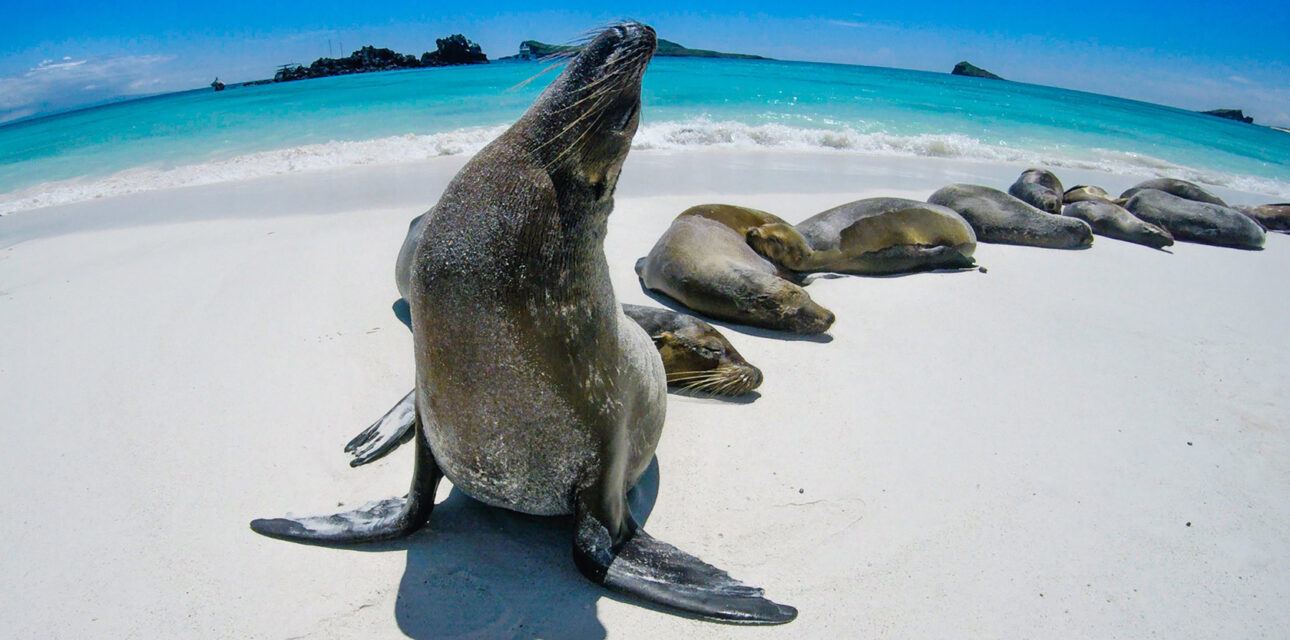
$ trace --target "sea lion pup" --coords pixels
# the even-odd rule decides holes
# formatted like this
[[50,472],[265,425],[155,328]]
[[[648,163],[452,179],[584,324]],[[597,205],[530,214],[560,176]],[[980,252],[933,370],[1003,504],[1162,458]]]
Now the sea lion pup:
[[[624,314],[643,328],[653,341],[660,355],[669,387],[679,390],[734,396],[755,390],[763,381],[762,371],[745,360],[723,334],[709,324],[697,318],[667,309],[622,304]],[[352,455],[350,466],[358,467],[380,459],[405,442],[412,432],[415,418],[415,390],[410,392],[380,418],[348,442],[343,450]]]
[[748,325],[802,334],[813,334],[825,332],[835,319],[834,314],[813,301],[805,290],[796,283],[798,275],[773,263],[755,252],[745,240],[748,230],[767,224],[788,224],[782,219],[763,211],[731,205],[709,204],[692,207],[677,216],[646,257],[636,262],[636,272],[645,288],[668,295],[689,308],[712,317]]
[[1290,232],[1290,203],[1280,203],[1276,204],[1250,205],[1235,205],[1233,208],[1258,223],[1267,231]]
[[1014,197],[992,188],[967,184],[953,184],[937,191],[929,197],[928,202],[950,208],[960,214],[972,227],[979,242],[1010,244],[1062,249],[1080,249],[1090,247],[1093,241],[1092,231],[1088,224],[1078,219],[1046,214]]
[[1093,200],[1082,200],[1066,205],[1061,214],[1082,220],[1089,224],[1095,234],[1144,245],[1159,249],[1174,244],[1174,238],[1168,231],[1139,219],[1124,208],[1109,201]]
[[661,434],[666,406],[665,378],[661,361],[644,330],[624,316],[614,296],[603,245],[615,184],[639,121],[641,78],[655,48],[656,34],[646,26],[628,22],[605,30],[585,46],[515,124],[476,155],[447,186],[437,205],[422,221],[423,237],[410,262],[409,296],[417,374],[414,477],[408,494],[331,516],[253,521],[252,529],[275,537],[331,543],[365,542],[407,535],[427,523],[439,480],[446,475],[458,490],[485,503],[537,515],[574,514],[573,556],[578,569],[592,581],[651,603],[719,621],[781,624],[795,618],[796,610],[763,599],[761,590],[741,584],[722,571],[649,536],[632,518],[625,496],[649,465]]
[[1261,226],[1240,212],[1226,206],[1183,198],[1157,189],[1143,189],[1136,192],[1125,204],[1125,208],[1140,219],[1168,230],[1176,240],[1235,248],[1257,250],[1264,246],[1265,234]]
[[1181,198],[1198,202],[1213,204],[1226,207],[1227,205],[1222,199],[1212,194],[1198,185],[1187,181],[1169,178],[1161,178],[1144,181],[1123,192],[1119,200],[1126,202],[1141,190],[1152,189],[1164,192]]
[[1009,188],[1008,193],[1013,196],[1043,211],[1054,214],[1060,214],[1064,196],[1061,182],[1054,174],[1046,170],[1031,168],[1023,172],[1019,177]]
[[783,223],[769,223],[746,231],[746,241],[756,251],[771,261],[798,272],[832,272],[862,275],[885,275],[939,269],[968,268],[974,266],[975,234],[963,218],[948,208],[917,201],[894,198],[871,198],[842,205],[813,216],[793,227]]
[[1086,185],[1077,185],[1065,191],[1063,195],[1063,203],[1068,204],[1083,201],[1099,201],[1114,202],[1114,198],[1101,187]]

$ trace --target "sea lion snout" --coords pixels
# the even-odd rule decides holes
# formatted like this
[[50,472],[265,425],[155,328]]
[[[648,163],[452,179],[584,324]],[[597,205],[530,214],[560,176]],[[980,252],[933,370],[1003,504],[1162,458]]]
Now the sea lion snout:
[[822,333],[828,330],[837,318],[834,313],[813,301],[808,300],[807,303],[798,308],[790,320],[790,324],[796,332],[807,334]]

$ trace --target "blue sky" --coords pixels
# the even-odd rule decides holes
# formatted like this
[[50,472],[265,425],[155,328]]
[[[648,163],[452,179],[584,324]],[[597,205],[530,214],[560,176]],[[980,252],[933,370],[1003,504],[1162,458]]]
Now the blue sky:
[[1240,107],[1262,124],[1290,124],[1290,3],[1264,0],[1221,6],[1196,0],[1179,0],[1167,6],[1139,0],[1093,1],[1062,6],[981,1],[975,3],[918,1],[872,4],[708,2],[701,11],[663,0],[635,6],[578,2],[559,10],[538,10],[535,3],[501,3],[462,10],[444,3],[376,2],[253,2],[230,0],[215,3],[135,2],[124,6],[78,1],[27,3],[3,0],[0,27],[0,121],[128,96],[203,87],[216,76],[230,82],[270,77],[278,63],[309,62],[344,44],[346,53],[367,43],[415,54],[434,48],[434,38],[460,31],[481,45],[491,58],[510,55],[524,38],[566,42],[592,26],[629,16],[649,23],[664,37],[689,46],[760,54],[776,58],[875,65],[946,72],[964,58],[1010,79],[1122,96],[1192,109]]

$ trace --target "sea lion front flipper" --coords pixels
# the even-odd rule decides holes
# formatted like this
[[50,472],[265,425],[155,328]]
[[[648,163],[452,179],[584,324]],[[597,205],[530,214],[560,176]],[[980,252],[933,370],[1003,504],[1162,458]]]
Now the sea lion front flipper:
[[255,519],[249,524],[253,531],[267,536],[281,539],[341,544],[379,541],[405,536],[424,526],[433,511],[436,490],[443,474],[418,428],[413,430],[416,447],[414,475],[408,494],[402,498],[391,498],[366,504],[358,509],[329,515],[294,518]]
[[730,577],[726,572],[649,535],[626,515],[628,530],[634,530],[624,541],[614,544],[608,527],[579,502],[573,548],[575,564],[587,578],[610,589],[659,605],[717,621],[748,624],[784,624],[797,617],[797,609],[765,599],[762,589],[746,585]]
[[381,418],[351,440],[343,449],[347,452],[353,454],[354,458],[349,463],[351,467],[360,466],[381,458],[405,442],[412,432],[416,420],[415,389],[411,391]]

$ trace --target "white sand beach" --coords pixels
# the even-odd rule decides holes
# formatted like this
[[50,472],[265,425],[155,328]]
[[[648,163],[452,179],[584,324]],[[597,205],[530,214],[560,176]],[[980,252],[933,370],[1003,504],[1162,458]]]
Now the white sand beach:
[[[443,483],[431,525],[406,540],[342,550],[261,538],[247,527],[254,517],[323,512],[405,492],[412,467],[409,447],[365,468],[351,469],[342,445],[412,388],[411,335],[395,316],[394,259],[410,218],[429,208],[466,158],[454,156],[385,167],[362,167],[150,192],[17,213],[0,218],[0,419],[6,451],[0,505],[2,635],[15,638],[1278,638],[1290,627],[1290,346],[1289,235],[1269,234],[1265,250],[1252,252],[1181,243],[1164,252],[1100,237],[1089,251],[1063,251],[981,244],[975,257],[987,270],[884,278],[818,277],[807,290],[838,317],[826,339],[797,339],[715,322],[766,380],[753,400],[727,401],[670,394],[664,440],[634,504],[648,531],[799,608],[799,619],[782,627],[744,628],[692,620],[639,606],[582,579],[570,558],[570,520],[526,516],[479,505]],[[632,269],[678,212],[695,203],[726,202],[763,208],[794,222],[837,204],[873,195],[923,198],[950,182],[974,182],[1005,189],[1026,166],[842,153],[634,150],[623,173],[605,247],[621,301],[659,305],[641,289]],[[1066,185],[1097,183],[1114,194],[1148,177],[1053,169]],[[1233,204],[1269,198],[1215,189]]]

